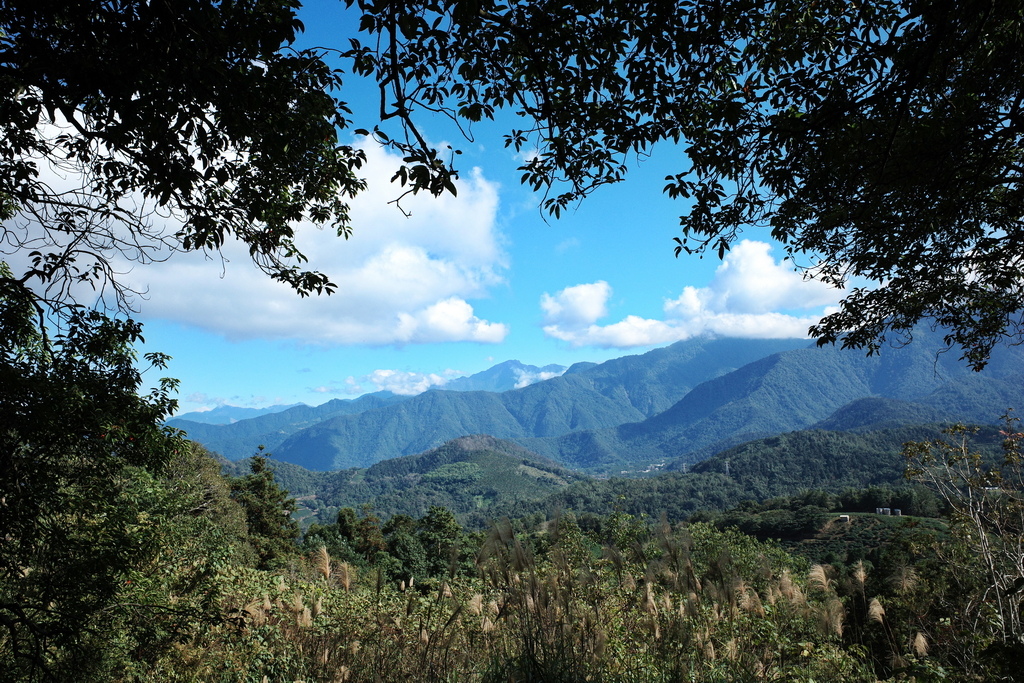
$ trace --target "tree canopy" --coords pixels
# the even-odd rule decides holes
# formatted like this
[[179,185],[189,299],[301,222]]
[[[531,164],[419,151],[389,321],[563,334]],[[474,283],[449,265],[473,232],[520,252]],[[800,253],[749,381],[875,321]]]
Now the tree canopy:
[[[45,345],[43,331],[35,325],[31,300],[0,286],[0,503],[0,629],[0,663],[14,672],[46,667],[54,650],[68,649],[76,667],[88,649],[86,631],[98,612],[111,606],[127,571],[153,554],[148,491],[140,491],[140,472],[159,472],[183,446],[183,439],[162,428],[160,422],[170,408],[173,382],[167,379],[149,395],[140,395],[143,380],[131,345],[139,338],[136,322],[111,320],[96,311],[78,311],[67,320],[66,331]],[[148,359],[161,367],[166,358],[155,354]],[[0,262],[0,281],[11,272]]]
[[[726,0],[634,3],[417,0],[401,3],[345,0],[362,11],[361,27],[371,38],[342,45],[354,72],[376,78],[381,90],[380,120],[398,119],[406,135],[374,129],[376,139],[401,151],[406,163],[394,176],[409,191],[454,192],[457,169],[426,141],[417,124],[440,111],[467,126],[505,110],[520,115],[504,141],[526,156],[521,179],[544,194],[544,207],[555,215],[601,186],[623,180],[633,157],[681,152],[678,172],[666,177],[665,192],[686,202],[675,252],[723,255],[743,232],[772,236],[806,275],[847,289],[841,307],[809,330],[820,342],[876,350],[893,335],[902,339],[920,321],[934,321],[978,370],[1001,339],[1020,339],[1024,302],[1018,244],[1024,203],[1020,179],[1022,20],[1018,2],[895,0],[871,3]],[[327,276],[307,270],[293,240],[301,218],[349,233],[346,199],[361,189],[359,149],[339,142],[339,131],[349,128],[348,107],[336,96],[342,82],[321,49],[295,49],[298,2],[188,0],[182,3],[11,1],[0,6],[0,204],[3,252],[29,254],[10,279],[59,308],[83,280],[121,307],[130,296],[115,274],[117,259],[146,263],[185,248],[216,251],[227,239],[241,239],[260,268],[304,294],[334,290]]]
[[[174,408],[172,379],[146,395],[135,349],[142,327],[128,317],[132,296],[117,272],[126,262],[144,264],[185,249],[215,252],[230,238],[243,241],[257,266],[303,295],[333,291],[327,276],[306,270],[294,242],[294,227],[303,220],[349,233],[347,198],[364,186],[356,175],[362,153],[337,141],[348,109],[334,95],[341,77],[316,51],[294,50],[298,3],[255,0],[109,1],[10,0],[0,3],[0,446],[0,666],[16,678],[66,680],[72,671],[83,679],[100,670],[120,631],[109,637],[99,625],[138,611],[178,615],[169,627],[180,632],[183,596],[198,590],[218,561],[216,520],[196,531],[210,504],[173,477],[185,446],[181,436],[161,423]],[[240,498],[277,519],[280,530],[253,528],[254,544],[267,537],[285,547],[296,534],[268,488],[270,475],[256,472],[240,482]],[[147,581],[158,584],[169,604],[155,605],[126,594]],[[172,588],[176,559],[193,576]],[[162,370],[167,356],[152,354],[145,360]],[[146,575],[157,564],[159,579]]]
[[1021,172],[1024,84],[1024,21],[1020,4],[1012,1],[884,0],[879,2],[710,0],[569,2],[416,0],[400,3],[358,0],[367,42],[352,41],[355,69],[380,81],[382,117],[398,117],[409,133],[405,139],[387,138],[439,184],[456,169],[441,163],[415,127],[423,112],[439,112],[470,124],[509,109],[524,123],[508,132],[505,144],[529,155],[521,169],[523,182],[544,193],[544,208],[556,215],[600,186],[624,179],[630,157],[669,152],[663,142],[682,152],[678,173],[666,177],[665,193],[688,202],[675,252],[724,255],[741,233],[752,230],[780,241],[793,263],[810,277],[847,289],[841,307],[809,330],[820,342],[876,351],[890,337],[903,338],[922,320],[939,324],[976,370],[983,368],[994,345],[1008,338],[1020,341],[1024,290],[1020,247],[1024,201]]
[[183,249],[215,251],[229,238],[244,242],[258,267],[303,294],[333,290],[327,276],[303,269],[304,256],[294,247],[294,226],[303,218],[347,234],[350,228],[345,200],[364,186],[355,174],[363,159],[359,150],[338,143],[338,132],[348,126],[346,105],[332,94],[341,84],[340,75],[317,52],[290,47],[302,26],[296,17],[298,2],[187,0],[180,2],[13,0],[0,5],[0,193],[4,215],[1,247],[7,254],[31,252],[29,266],[13,274],[11,281],[33,290],[44,305],[59,308],[71,298],[75,284],[84,282],[98,289],[109,307],[122,308],[131,295],[116,278],[115,256],[142,264]]

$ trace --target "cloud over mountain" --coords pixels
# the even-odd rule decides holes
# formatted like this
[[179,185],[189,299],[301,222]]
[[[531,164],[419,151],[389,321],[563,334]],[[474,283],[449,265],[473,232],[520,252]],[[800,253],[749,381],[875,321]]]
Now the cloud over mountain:
[[370,387],[378,391],[388,391],[400,395],[415,395],[423,392],[433,387],[439,387],[444,385],[453,378],[465,374],[451,369],[439,374],[387,369],[379,369],[360,377],[349,377],[346,381],[347,391],[338,393],[358,394]]
[[804,277],[784,262],[776,262],[771,255],[771,245],[744,239],[729,252],[706,287],[686,286],[678,298],[664,301],[664,318],[659,320],[630,315],[617,322],[602,325],[597,322],[608,315],[607,303],[612,293],[612,287],[604,281],[567,287],[553,295],[545,293],[541,300],[545,335],[567,342],[576,347],[591,346],[624,348],[668,343],[706,334],[745,338],[785,338],[806,337],[808,328],[842,295],[840,291]]

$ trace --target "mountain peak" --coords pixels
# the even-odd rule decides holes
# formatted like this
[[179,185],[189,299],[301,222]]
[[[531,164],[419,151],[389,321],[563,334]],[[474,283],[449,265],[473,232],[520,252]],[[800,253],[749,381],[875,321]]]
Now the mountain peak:
[[487,391],[499,393],[520,388],[561,375],[565,370],[565,366],[555,365],[549,365],[542,367],[524,364],[517,360],[507,360],[479,373],[472,375],[451,380],[442,386],[433,388],[432,390],[451,391]]

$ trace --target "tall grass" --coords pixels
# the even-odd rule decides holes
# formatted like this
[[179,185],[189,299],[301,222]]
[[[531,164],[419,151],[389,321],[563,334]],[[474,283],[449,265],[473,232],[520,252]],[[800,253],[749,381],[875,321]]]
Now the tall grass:
[[[584,549],[571,533],[554,540],[540,556],[505,523],[496,525],[482,542],[475,562],[476,574],[417,581],[413,586],[387,581],[381,572],[366,570],[358,583],[322,549],[311,554],[308,563],[275,576],[251,570],[233,572],[219,604],[226,618],[153,667],[156,679],[188,681],[454,681],[507,682],[511,681],[604,682],[768,680],[874,680],[868,668],[841,645],[843,606],[831,583],[808,585],[801,568],[776,549],[702,527],[664,531],[647,539],[641,551],[613,547]],[[925,639],[913,643],[920,653],[927,648]]]

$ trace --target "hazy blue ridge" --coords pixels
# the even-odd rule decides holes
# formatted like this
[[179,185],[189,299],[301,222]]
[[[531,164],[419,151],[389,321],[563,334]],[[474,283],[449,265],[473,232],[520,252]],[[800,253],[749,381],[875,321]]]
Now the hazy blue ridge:
[[301,406],[306,404],[297,403],[288,405],[277,405],[260,408],[249,408],[226,405],[222,405],[208,411],[190,412],[175,416],[174,420],[182,420],[197,423],[220,425],[230,424],[238,421],[257,417],[268,414],[280,412],[295,407]]
[[239,460],[253,455],[261,444],[272,453],[289,435],[336,415],[360,412],[368,409],[401,402],[409,398],[386,392],[378,392],[353,399],[335,399],[315,407],[299,405],[280,412],[272,413],[226,425],[209,425],[176,418],[167,421],[168,425],[185,431],[189,438],[202,444],[208,449],[232,460]]
[[522,387],[542,380],[540,378],[558,376],[565,372],[567,367],[553,364],[542,367],[526,365],[516,360],[509,360],[474,375],[452,379],[443,385],[430,389],[437,391],[479,391],[502,392]]

